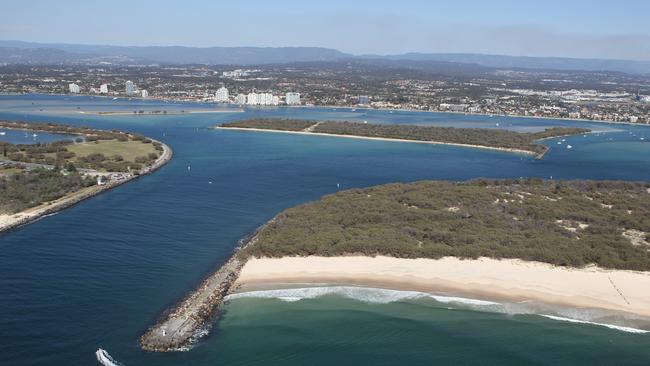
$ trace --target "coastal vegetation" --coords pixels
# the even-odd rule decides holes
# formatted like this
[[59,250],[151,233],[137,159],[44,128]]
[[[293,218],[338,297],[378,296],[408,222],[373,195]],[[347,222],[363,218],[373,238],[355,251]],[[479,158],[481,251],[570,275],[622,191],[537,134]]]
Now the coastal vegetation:
[[579,128],[551,128],[540,132],[524,133],[500,129],[464,128],[409,125],[387,125],[352,122],[326,121],[322,122],[303,120],[271,119],[250,119],[220,125],[225,128],[248,128],[287,131],[300,131],[327,134],[422,141],[467,145],[516,150],[528,152],[541,156],[548,150],[548,146],[535,142],[541,139],[587,133],[591,130]]
[[14,144],[7,142],[0,142],[0,160],[6,160],[21,163],[35,164],[59,167],[73,166],[79,168],[108,172],[124,172],[137,171],[156,160],[163,151],[161,144],[138,134],[131,134],[115,130],[111,131],[97,130],[92,128],[40,123],[35,124],[19,122],[0,121],[0,128],[5,128],[70,134],[78,137],[46,143],[22,144]]
[[[54,201],[67,196],[75,198],[73,194],[93,185],[103,186],[96,192],[115,184],[119,184],[156,166],[165,149],[161,143],[140,135],[115,130],[109,131],[90,128],[52,124],[0,121],[0,128],[53,133],[62,133],[68,135],[61,140],[47,143],[19,144],[0,142],[0,215],[11,215],[38,206],[50,204]],[[8,226],[14,225],[13,221],[3,222],[2,231]],[[89,195],[87,191],[82,191],[79,199]],[[17,216],[15,220],[23,220]]]
[[426,181],[410,184],[393,184],[363,189],[355,189],[326,196],[317,201],[286,210],[258,232],[256,241],[242,248],[238,255],[244,259],[249,257],[383,255],[405,258],[438,258],[449,256],[464,258],[516,258],[524,260],[544,262],[560,266],[581,267],[593,264],[605,268],[649,271],[650,264],[650,183],[640,183],[599,181],[545,181],[538,179],[520,180],[480,180],[458,183],[438,181]]
[[251,119],[231,122],[222,124],[221,127],[251,128],[264,129],[270,129],[284,131],[302,131],[316,124],[318,121],[309,120],[293,119],[262,118],[257,118],[255,119]]
[[0,214],[13,214],[52,201],[89,186],[95,185],[95,179],[90,177],[85,177],[77,172],[64,174],[57,171],[40,168],[34,170],[11,174],[4,176],[0,176]]

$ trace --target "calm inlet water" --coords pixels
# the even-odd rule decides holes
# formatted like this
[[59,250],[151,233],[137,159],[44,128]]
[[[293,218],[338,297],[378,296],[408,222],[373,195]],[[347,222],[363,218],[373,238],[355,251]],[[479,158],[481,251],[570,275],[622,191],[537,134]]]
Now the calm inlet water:
[[[64,123],[135,131],[164,141],[174,149],[175,159],[160,171],[82,203],[70,209],[0,236],[0,365],[97,365],[93,352],[101,346],[123,365],[282,365],[433,364],[437,362],[460,364],[586,364],[650,365],[650,334],[636,334],[594,325],[563,322],[534,315],[511,314],[502,307],[481,309],[471,304],[452,304],[419,297],[389,296],[382,292],[357,296],[338,294],[285,298],[243,298],[230,301],[222,320],[210,336],[189,352],[166,354],[144,353],[138,348],[138,338],[163,310],[173,304],[228,258],[237,241],[285,208],[343,189],[426,179],[464,180],[479,177],[534,177],[650,180],[650,127],[534,119],[422,113],[293,108],[259,109],[230,113],[157,116],[100,116],[78,112],[176,108],[180,110],[204,109],[211,106],[103,99],[35,96],[0,96],[0,118]],[[555,126],[587,126],[599,133],[546,141],[553,149],[542,162],[523,155],[454,147],[308,136],[214,130],[208,127],[227,121],[254,116],[357,120],[378,123],[407,123],[534,130]],[[582,317],[590,315],[568,309]]]

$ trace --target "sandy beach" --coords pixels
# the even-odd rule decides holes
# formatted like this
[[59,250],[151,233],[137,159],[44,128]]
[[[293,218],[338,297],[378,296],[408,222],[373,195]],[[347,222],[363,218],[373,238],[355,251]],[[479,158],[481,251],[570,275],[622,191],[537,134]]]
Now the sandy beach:
[[237,292],[276,288],[289,285],[303,286],[312,284],[355,285],[389,289],[444,293],[491,301],[519,301],[530,300],[555,305],[601,309],[631,313],[650,317],[650,272],[641,272],[603,269],[595,267],[580,269],[558,267],[543,263],[508,259],[500,260],[485,258],[466,260],[449,257],[438,259],[404,259],[380,256],[376,257],[349,256],[345,257],[292,257],[251,259],[244,266],[234,286]]
[[325,136],[342,138],[346,138],[381,141],[398,142],[416,143],[440,145],[445,145],[493,150],[514,153],[539,156],[537,153],[531,151],[519,149],[494,147],[481,145],[476,145],[446,142],[428,141],[401,139],[377,137],[336,134],[302,131],[291,131],[267,129],[231,127],[225,127],[217,126],[216,129],[233,130],[244,131],[267,132],[306,135]]

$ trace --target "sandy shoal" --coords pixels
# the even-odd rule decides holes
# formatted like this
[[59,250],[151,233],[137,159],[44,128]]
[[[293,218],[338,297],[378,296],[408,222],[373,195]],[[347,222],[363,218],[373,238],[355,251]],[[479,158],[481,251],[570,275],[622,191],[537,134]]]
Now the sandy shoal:
[[650,272],[642,272],[618,270],[609,270],[593,267],[578,269],[558,267],[543,263],[508,259],[500,260],[485,258],[466,260],[450,257],[439,259],[406,259],[387,257],[346,256],[342,257],[292,257],[251,259],[245,264],[235,285],[238,292],[277,286],[315,284],[357,285],[391,289],[451,293],[479,299],[516,301],[531,300],[545,303],[576,307],[595,308],[627,312],[650,317]]

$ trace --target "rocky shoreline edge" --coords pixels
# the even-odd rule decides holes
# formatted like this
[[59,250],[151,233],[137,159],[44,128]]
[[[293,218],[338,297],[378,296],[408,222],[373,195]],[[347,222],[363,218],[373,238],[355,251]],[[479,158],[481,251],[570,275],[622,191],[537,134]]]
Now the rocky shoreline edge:
[[224,263],[216,272],[208,276],[199,286],[176,305],[161,314],[159,321],[151,327],[141,336],[140,341],[141,348],[146,351],[162,352],[185,351],[199,339],[206,335],[212,324],[220,315],[220,311],[224,302],[224,298],[234,290],[232,286],[238,278],[241,270],[246,261],[239,258],[236,254],[242,249],[253,244],[258,240],[259,234],[265,227],[277,219],[273,218],[246,237],[240,240],[229,260]]

